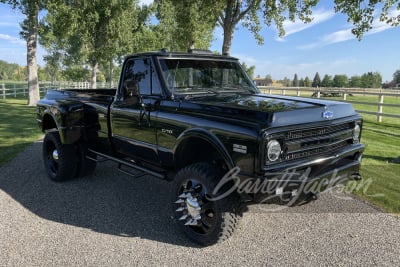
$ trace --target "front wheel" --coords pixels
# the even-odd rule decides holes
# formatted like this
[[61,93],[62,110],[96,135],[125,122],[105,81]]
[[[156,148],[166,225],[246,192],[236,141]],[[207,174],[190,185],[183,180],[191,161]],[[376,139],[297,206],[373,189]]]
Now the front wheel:
[[43,158],[46,171],[49,178],[54,181],[59,181],[57,182],[68,180],[74,177],[77,170],[78,162],[74,146],[72,145],[66,145],[61,143],[58,131],[51,131],[46,133],[43,143]]
[[212,193],[220,178],[217,171],[212,165],[205,163],[197,163],[192,165],[185,167],[176,174],[175,181],[176,185],[172,194],[173,202],[173,209],[174,217],[178,225],[189,238],[195,242],[205,246],[220,242],[229,238],[238,224],[241,215],[239,209],[240,204],[238,195],[235,193],[230,194],[220,199],[212,201]]

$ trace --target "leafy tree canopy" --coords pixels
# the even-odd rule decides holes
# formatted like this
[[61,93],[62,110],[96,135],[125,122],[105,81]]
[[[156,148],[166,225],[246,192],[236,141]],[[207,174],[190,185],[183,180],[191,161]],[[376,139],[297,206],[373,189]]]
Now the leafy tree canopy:
[[250,66],[246,66],[248,65],[244,62],[242,63],[241,64],[243,68],[251,79],[254,79],[254,75],[255,67],[254,65]]
[[335,0],[335,11],[343,13],[348,16],[348,21],[354,25],[352,32],[360,41],[364,33],[372,29],[374,21],[378,20],[382,22],[386,23],[391,26],[398,26],[400,22],[400,0],[372,0],[374,1],[366,0],[349,1],[347,0]]

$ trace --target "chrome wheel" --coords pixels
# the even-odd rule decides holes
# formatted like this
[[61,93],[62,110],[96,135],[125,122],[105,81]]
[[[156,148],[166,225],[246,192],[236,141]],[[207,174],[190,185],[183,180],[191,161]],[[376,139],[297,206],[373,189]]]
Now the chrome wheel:
[[175,178],[175,185],[172,192],[172,211],[178,227],[193,241],[202,245],[210,245],[215,243],[224,241],[232,235],[237,225],[241,215],[237,208],[239,204],[239,198],[236,193],[232,193],[221,199],[214,201],[210,201],[214,198],[213,191],[219,181],[220,173],[216,167],[208,163],[196,163],[180,169]]
[[179,194],[178,199],[174,202],[177,206],[176,211],[178,220],[182,222],[185,226],[189,227],[194,231],[199,234],[207,234],[213,231],[217,223],[215,214],[217,213],[216,207],[214,202],[208,200],[208,192],[207,188],[203,184],[198,181],[193,179],[194,180],[187,180],[182,183],[179,190]]
[[59,155],[54,143],[50,142],[49,142],[45,148],[45,159],[47,162],[48,168],[52,175],[56,175],[56,174],[58,170],[58,165]]

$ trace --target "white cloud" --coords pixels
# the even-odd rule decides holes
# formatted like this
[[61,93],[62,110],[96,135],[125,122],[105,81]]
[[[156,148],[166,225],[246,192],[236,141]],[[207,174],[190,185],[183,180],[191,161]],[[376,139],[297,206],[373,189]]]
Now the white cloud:
[[5,34],[0,34],[0,40],[8,41],[9,42],[13,44],[24,45],[26,44],[26,42],[18,38]]
[[240,59],[241,62],[245,62],[248,65],[254,65],[260,63],[260,60],[257,59],[251,56],[243,54],[233,54],[232,56],[237,58]]
[[309,23],[305,23],[299,20],[297,20],[294,22],[287,20],[283,22],[283,26],[285,30],[285,35],[283,38],[279,37],[275,37],[277,41],[284,41],[284,37],[286,37],[292,34],[294,34],[307,29],[321,23],[330,19],[336,14],[332,11],[317,10],[313,12],[313,20]]
[[250,55],[240,54],[235,54],[234,56],[239,58],[241,62],[245,62],[249,66],[255,65],[255,76],[265,77],[268,73],[275,79],[282,79],[286,77],[293,80],[294,74],[298,75],[299,79],[307,77],[312,79],[317,71],[322,76],[325,74],[345,74],[349,76],[353,75],[353,70],[357,68],[355,66],[360,63],[358,60],[350,56],[350,57],[339,58],[335,60],[329,60],[321,59],[306,61],[305,62],[289,61],[283,60],[286,62],[281,64],[282,60],[266,60],[260,58],[256,58]]
[[[389,29],[392,28],[390,25],[383,21],[381,21],[380,22],[379,17],[375,17],[374,21],[372,25],[372,29],[368,31],[365,35],[370,35],[378,33]],[[390,12],[389,13],[388,17],[396,17],[400,16],[400,10],[394,10]]]
[[[352,27],[343,30],[341,30],[322,36],[317,42],[311,43],[303,46],[297,47],[300,49],[307,50],[332,44],[337,43],[344,42],[350,40],[356,39],[356,35],[353,35],[351,31]],[[375,17],[372,25],[372,29],[365,33],[364,35],[371,35],[379,33],[392,28],[390,25],[385,22],[379,20],[379,17]],[[400,11],[397,10],[390,12],[390,17],[395,17],[400,15]]]
[[353,39],[355,39],[355,36],[351,33],[351,29],[349,28],[350,29],[341,30],[325,35],[322,37],[316,42],[301,46],[297,47],[300,49],[305,50],[309,50],[318,47],[320,47],[336,43],[347,41]]

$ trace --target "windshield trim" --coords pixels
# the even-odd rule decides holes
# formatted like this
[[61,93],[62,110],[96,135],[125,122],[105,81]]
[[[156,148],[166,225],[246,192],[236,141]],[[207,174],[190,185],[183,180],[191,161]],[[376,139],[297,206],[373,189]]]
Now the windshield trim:
[[[160,68],[162,78],[167,89],[174,99],[174,95],[190,95],[201,94],[213,92],[217,94],[232,93],[248,93],[253,94],[260,93],[260,91],[245,71],[237,59],[231,58],[221,58],[199,57],[188,56],[186,57],[164,56],[166,57],[158,57],[158,61]],[[184,67],[180,68],[181,61],[208,61],[215,65],[215,62],[224,62],[227,64],[233,64],[231,68],[223,68],[223,65],[217,65],[214,69],[221,72],[206,72],[207,68],[193,68],[194,71],[199,70],[197,79],[200,79],[200,84],[194,84],[195,74],[188,78],[185,73],[180,76],[182,80],[177,79],[179,76],[178,70],[191,69],[190,66],[186,68]],[[167,66],[166,61],[173,60],[177,61],[176,66]],[[228,76],[225,81],[223,70],[232,71],[232,75]],[[195,89],[187,92],[176,90],[179,88],[178,83],[180,83],[180,88],[191,89]],[[234,82],[230,84],[224,84],[225,82]],[[208,71],[212,71],[213,67],[210,67]]]

